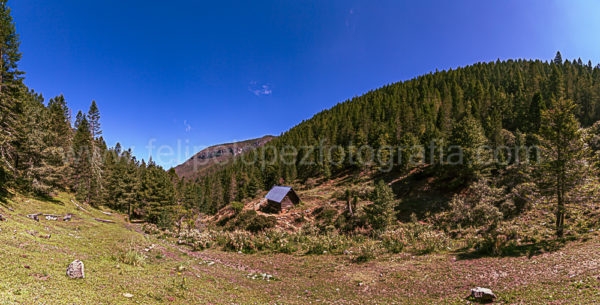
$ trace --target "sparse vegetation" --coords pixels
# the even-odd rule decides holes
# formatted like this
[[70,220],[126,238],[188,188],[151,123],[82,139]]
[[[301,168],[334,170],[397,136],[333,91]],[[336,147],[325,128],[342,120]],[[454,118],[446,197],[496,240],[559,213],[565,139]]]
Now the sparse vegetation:
[[145,265],[146,257],[146,256],[137,251],[133,249],[132,249],[125,252],[120,255],[120,262],[133,266],[137,266],[140,267]]

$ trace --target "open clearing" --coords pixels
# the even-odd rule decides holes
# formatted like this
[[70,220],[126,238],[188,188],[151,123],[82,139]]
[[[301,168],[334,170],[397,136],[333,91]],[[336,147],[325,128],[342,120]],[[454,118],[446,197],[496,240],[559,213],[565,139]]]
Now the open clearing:
[[[344,255],[327,255],[245,254],[212,250],[193,252],[187,248],[143,233],[139,224],[129,224],[118,214],[107,215],[85,205],[85,212],[73,205],[68,194],[62,194],[51,202],[16,196],[0,207],[0,213],[8,219],[0,223],[0,304],[272,304],[355,304],[374,303],[429,304],[434,303],[465,304],[469,289],[478,286],[491,288],[498,296],[497,303],[524,304],[588,304],[600,302],[600,236],[591,233],[589,240],[571,242],[555,251],[533,256],[466,258],[454,253],[416,256],[409,254],[387,255],[359,265]],[[70,279],[65,274],[67,265],[76,258],[84,261],[86,278],[78,280]],[[25,216],[34,213],[44,213],[57,215],[74,214],[72,221],[49,220],[41,216],[39,222]],[[132,265],[127,253],[142,259]],[[93,218],[112,220],[116,223],[98,222]]]

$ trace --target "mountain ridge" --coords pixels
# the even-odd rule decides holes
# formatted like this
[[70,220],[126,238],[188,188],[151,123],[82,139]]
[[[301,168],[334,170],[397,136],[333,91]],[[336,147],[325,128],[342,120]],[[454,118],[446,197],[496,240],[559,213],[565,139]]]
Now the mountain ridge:
[[260,147],[278,137],[271,135],[266,135],[262,137],[244,140],[242,141],[219,144],[208,147],[196,153],[186,161],[174,167],[175,173],[181,178],[192,180],[209,172],[213,166],[225,163],[229,159],[247,151]]

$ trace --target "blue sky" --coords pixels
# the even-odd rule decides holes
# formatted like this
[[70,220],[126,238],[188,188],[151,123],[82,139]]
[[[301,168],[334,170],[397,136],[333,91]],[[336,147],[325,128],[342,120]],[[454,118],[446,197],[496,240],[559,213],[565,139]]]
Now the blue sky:
[[205,146],[271,134],[277,135],[318,112],[335,104],[386,84],[409,79],[425,73],[495,59],[524,58],[551,59],[559,49],[565,58],[579,58],[600,62],[600,17],[600,2],[594,1],[326,1],[229,1],[51,0],[9,0],[22,42],[23,58],[19,67],[26,72],[26,84],[48,99],[63,92],[74,114],[80,109],[87,110],[92,99],[96,100],[101,111],[104,136],[109,146],[119,142],[125,147],[133,147],[136,157],[147,159],[151,153],[157,162],[167,168],[182,162],[197,150]]

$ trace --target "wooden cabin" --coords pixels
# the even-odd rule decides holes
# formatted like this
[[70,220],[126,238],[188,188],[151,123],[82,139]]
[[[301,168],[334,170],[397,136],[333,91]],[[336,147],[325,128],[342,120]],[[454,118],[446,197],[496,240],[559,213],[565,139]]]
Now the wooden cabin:
[[267,204],[262,210],[269,213],[278,213],[284,210],[290,209],[301,201],[295,191],[291,187],[281,186],[274,186],[268,193],[265,198],[267,199]]

